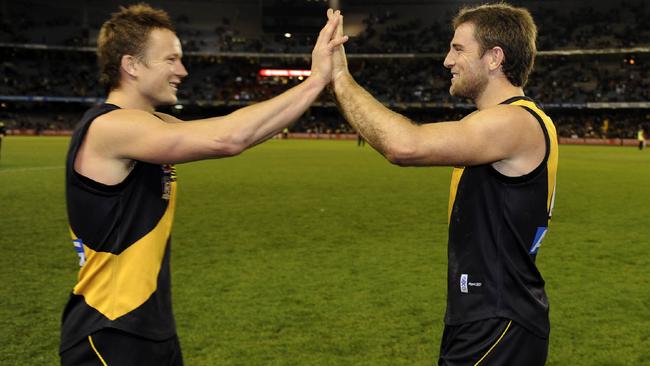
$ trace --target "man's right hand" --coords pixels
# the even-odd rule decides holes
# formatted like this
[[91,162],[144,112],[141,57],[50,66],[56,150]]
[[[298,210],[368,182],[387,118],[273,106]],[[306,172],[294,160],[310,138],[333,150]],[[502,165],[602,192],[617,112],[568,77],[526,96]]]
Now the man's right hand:
[[311,78],[318,78],[321,82],[323,87],[327,86],[331,81],[333,65],[332,64],[332,56],[338,53],[337,48],[341,48],[340,46],[348,40],[348,36],[343,36],[342,29],[340,35],[337,34],[337,27],[342,19],[339,11],[335,11],[328,9],[327,13],[328,17],[328,21],[319,34],[316,44],[312,52],[312,57]]
[[[343,45],[341,44],[338,48],[334,49],[334,52],[332,56],[332,79],[331,79],[333,83],[340,77],[345,74],[349,74],[346,55],[345,50]],[[339,15],[338,23],[336,25],[336,29],[334,33],[334,38],[339,39],[345,37],[347,41],[347,36],[344,36],[343,29],[343,15]],[[334,16],[334,12],[330,9],[327,14],[331,22]]]

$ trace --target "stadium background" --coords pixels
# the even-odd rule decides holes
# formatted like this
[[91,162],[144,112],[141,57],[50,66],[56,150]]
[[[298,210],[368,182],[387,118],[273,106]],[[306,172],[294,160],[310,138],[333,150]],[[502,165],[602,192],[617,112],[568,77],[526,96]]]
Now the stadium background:
[[[183,165],[178,169],[184,184],[176,226],[173,265],[176,314],[188,365],[253,365],[362,365],[434,365],[444,308],[446,198],[449,173],[445,168],[401,169],[390,166],[375,153],[339,139],[352,131],[339,115],[331,97],[326,92],[291,129],[292,136],[312,138],[270,142],[233,159]],[[557,215],[539,261],[549,285],[553,325],[549,365],[650,365],[650,299],[648,205],[650,176],[648,155],[631,147],[572,146],[568,144],[635,145],[638,127],[650,124],[650,12],[645,1],[511,1],[530,9],[539,27],[539,56],[525,92],[542,103],[556,123],[562,140]],[[67,294],[75,279],[75,255],[67,239],[61,170],[67,137],[28,137],[24,135],[67,135],[86,108],[102,100],[93,51],[99,26],[121,2],[85,0],[59,2],[2,0],[0,7],[0,119],[9,130],[0,159],[0,243],[2,250],[0,304],[0,363],[9,365],[56,364],[58,320]],[[298,77],[263,77],[260,69],[308,69],[312,42],[323,23],[328,1],[288,0],[196,1],[149,1],[169,11],[176,23],[190,74],[180,88],[180,104],[165,109],[183,119],[226,113],[277,94],[300,81]],[[459,6],[478,3],[469,1],[339,1],[337,5],[345,12],[351,70],[359,82],[384,103],[419,122],[456,119],[472,111],[472,103],[448,97],[448,71],[441,65],[452,33],[449,21]]]

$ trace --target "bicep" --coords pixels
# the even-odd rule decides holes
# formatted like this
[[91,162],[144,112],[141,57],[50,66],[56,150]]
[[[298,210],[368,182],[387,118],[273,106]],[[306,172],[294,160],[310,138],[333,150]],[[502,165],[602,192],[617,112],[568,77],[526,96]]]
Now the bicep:
[[468,166],[490,163],[509,158],[517,151],[523,132],[521,127],[511,123],[510,119],[495,115],[486,115],[476,114],[467,117],[461,121],[433,123],[419,126],[415,141],[414,158],[411,165],[435,165]]
[[127,159],[143,161],[153,163],[178,163],[210,158],[215,158],[228,155],[226,143],[220,143],[219,136],[222,134],[218,125],[202,122],[168,123],[150,115],[136,120],[125,121],[113,118],[113,120],[97,121],[92,125],[89,134],[93,133],[97,148],[106,156],[117,159]]

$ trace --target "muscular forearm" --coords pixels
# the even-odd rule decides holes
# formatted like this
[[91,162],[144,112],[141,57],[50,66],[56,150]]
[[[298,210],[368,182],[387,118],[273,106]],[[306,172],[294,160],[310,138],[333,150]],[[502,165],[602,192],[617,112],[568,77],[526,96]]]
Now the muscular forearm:
[[225,117],[231,130],[231,136],[242,144],[244,148],[257,144],[276,134],[300,117],[305,111],[316,99],[324,88],[322,80],[315,77],[310,77],[302,83],[269,100],[240,109]]
[[409,119],[386,108],[364,89],[357,84],[350,74],[346,73],[337,78],[333,84],[333,88],[339,108],[346,119],[375,149],[390,159],[397,149],[410,145],[408,140],[412,135],[412,129],[416,127]]

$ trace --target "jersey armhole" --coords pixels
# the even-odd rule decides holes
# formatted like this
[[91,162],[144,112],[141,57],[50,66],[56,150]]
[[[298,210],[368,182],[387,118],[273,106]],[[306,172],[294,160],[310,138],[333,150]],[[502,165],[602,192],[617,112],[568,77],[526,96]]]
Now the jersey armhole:
[[528,111],[538,122],[543,132],[545,141],[545,154],[543,159],[537,167],[530,172],[521,176],[512,177],[504,175],[500,172],[491,164],[489,164],[490,170],[492,174],[505,183],[512,184],[524,183],[532,179],[541,173],[545,169],[550,153],[550,138],[543,120],[537,113],[527,106],[516,105]]
[[74,155],[71,159],[69,168],[72,178],[83,187],[92,191],[110,194],[120,193],[133,179],[142,164],[138,161],[134,161],[134,166],[124,179],[119,183],[112,185],[108,185],[94,180],[79,173],[74,167],[78,152],[86,136],[91,124],[99,117],[120,108],[114,104],[104,103],[101,110],[82,127],[82,136],[78,137],[82,140],[72,152]]
[[82,184],[81,185],[94,191],[106,193],[118,193],[122,191],[134,178],[133,178],[137,173],[139,171],[142,164],[139,162],[135,161],[135,165],[124,179],[120,182],[114,185],[108,185],[94,180],[90,178],[85,176],[78,172],[73,168],[73,175],[76,181]]

